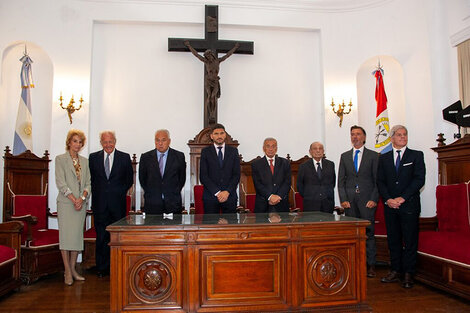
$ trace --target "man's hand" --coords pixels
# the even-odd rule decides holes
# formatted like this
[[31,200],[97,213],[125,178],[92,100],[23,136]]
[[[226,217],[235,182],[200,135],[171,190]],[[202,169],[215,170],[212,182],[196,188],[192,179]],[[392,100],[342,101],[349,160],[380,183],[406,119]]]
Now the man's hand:
[[400,203],[400,205],[404,203],[405,201],[405,199],[401,197],[398,197],[394,199],[399,203]]
[[276,205],[283,199],[280,196],[273,194],[270,196],[269,205]]
[[377,206],[377,203],[371,200],[367,202],[366,207],[369,208],[373,208]]
[[391,207],[389,208],[398,209],[400,205],[400,204],[396,199],[388,199],[386,202],[387,206]]
[[188,47],[190,45],[188,40],[186,40],[183,42],[186,47]]
[[220,191],[217,196],[217,198],[220,204],[221,203],[225,202],[227,201],[230,194],[228,191]]
[[348,208],[352,207],[351,206],[349,201],[345,201],[341,203],[341,207],[345,209]]

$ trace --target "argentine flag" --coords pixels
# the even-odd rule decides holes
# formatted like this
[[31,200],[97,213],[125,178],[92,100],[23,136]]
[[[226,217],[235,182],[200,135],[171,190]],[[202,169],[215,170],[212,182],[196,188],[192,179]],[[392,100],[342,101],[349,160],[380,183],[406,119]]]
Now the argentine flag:
[[387,98],[384,87],[383,80],[383,70],[379,63],[378,69],[371,73],[376,77],[376,82],[375,97],[377,105],[376,116],[375,150],[378,152],[383,154],[391,150],[392,148],[391,140],[389,135],[390,129],[387,106]]
[[32,74],[31,65],[33,62],[29,56],[26,54],[19,60],[23,63],[21,71],[21,87],[22,85],[21,97],[19,103],[13,146],[13,154],[17,155],[27,150],[32,151],[33,147],[32,140],[32,120],[31,97],[31,90],[34,86],[32,78]]

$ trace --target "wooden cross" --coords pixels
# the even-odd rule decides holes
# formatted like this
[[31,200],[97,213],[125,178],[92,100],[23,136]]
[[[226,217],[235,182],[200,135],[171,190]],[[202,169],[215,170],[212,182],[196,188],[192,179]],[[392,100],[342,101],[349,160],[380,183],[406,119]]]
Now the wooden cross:
[[[218,6],[214,5],[205,5],[205,39],[168,38],[168,51],[172,51],[193,52],[196,56],[197,52],[205,52],[209,49],[215,57],[217,73],[211,72],[210,65],[208,69],[206,54],[197,57],[205,63],[204,80],[205,84],[204,97],[204,128],[217,123],[217,97],[211,97],[208,90],[211,86],[216,88],[220,97],[220,87],[212,85],[218,84],[218,63],[223,61],[233,53],[238,54],[254,54],[254,43],[246,41],[222,40],[218,40]],[[224,57],[218,59],[218,53],[227,53]]]

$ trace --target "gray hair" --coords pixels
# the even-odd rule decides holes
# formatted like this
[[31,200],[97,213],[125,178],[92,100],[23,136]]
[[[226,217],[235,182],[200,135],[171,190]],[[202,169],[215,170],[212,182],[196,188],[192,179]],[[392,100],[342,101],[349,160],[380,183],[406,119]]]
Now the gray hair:
[[390,137],[393,137],[398,130],[403,129],[405,130],[406,134],[408,134],[408,131],[406,127],[402,125],[396,125],[394,126],[393,126],[390,132]]
[[101,132],[100,131],[99,137],[100,135],[100,141],[102,141],[103,136],[107,134],[111,135],[113,138],[115,142],[116,140],[116,138],[115,131],[109,130],[105,130]]
[[163,132],[166,133],[166,134],[169,140],[170,138],[171,140],[170,136],[170,132],[166,129],[159,129],[155,132],[155,136],[153,137],[157,137],[156,136],[159,132]]
[[263,144],[263,148],[264,146],[266,143],[266,142],[271,141],[275,141],[277,145],[277,140],[275,138],[271,137],[268,137],[264,139]]

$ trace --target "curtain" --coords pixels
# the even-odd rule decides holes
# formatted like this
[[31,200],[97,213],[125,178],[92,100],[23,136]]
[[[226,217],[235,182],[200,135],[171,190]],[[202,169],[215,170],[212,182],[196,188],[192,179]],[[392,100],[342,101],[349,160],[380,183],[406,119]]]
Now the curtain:
[[[465,108],[470,105],[470,40],[466,40],[457,46],[458,58],[459,85],[459,96],[462,103],[462,107]],[[470,133],[470,128],[464,128],[464,133]]]

